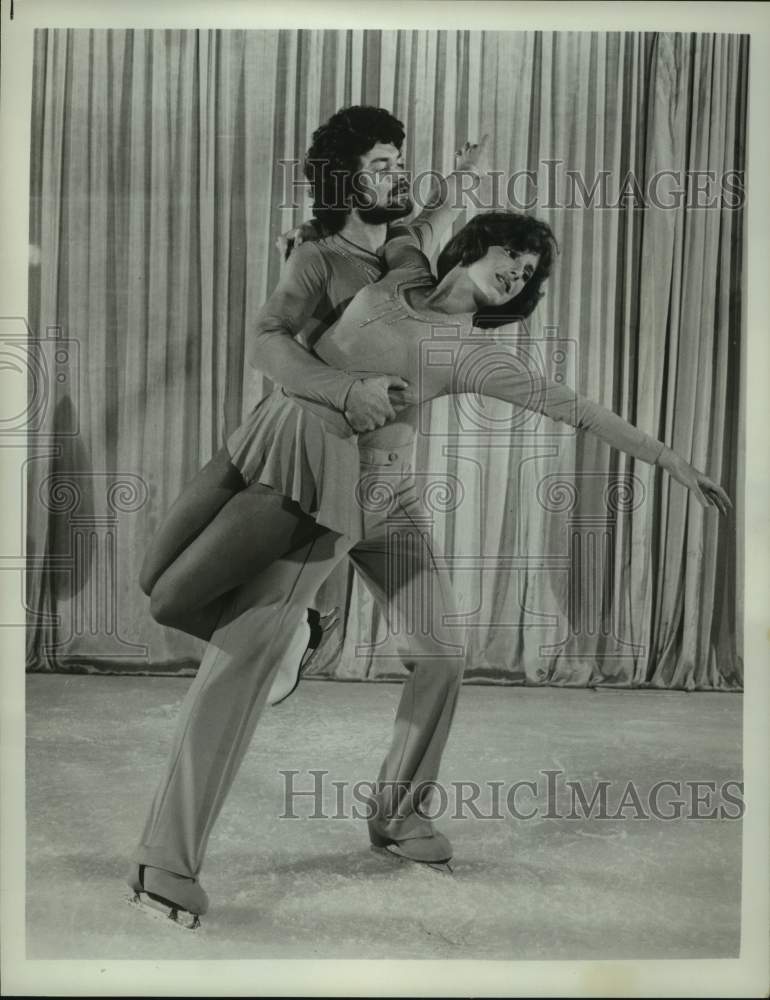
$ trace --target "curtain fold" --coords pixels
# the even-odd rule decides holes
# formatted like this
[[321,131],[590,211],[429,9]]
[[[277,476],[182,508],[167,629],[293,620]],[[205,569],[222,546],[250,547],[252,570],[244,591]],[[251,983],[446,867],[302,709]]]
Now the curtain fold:
[[[415,171],[448,169],[458,140],[491,134],[490,161],[510,202],[550,222],[561,245],[561,258],[527,330],[502,330],[536,363],[663,440],[736,494],[739,487],[742,210],[719,199],[708,208],[692,203],[698,185],[719,185],[744,170],[748,38],[736,35],[426,31],[37,31],[35,41],[31,173],[30,324],[57,371],[28,464],[28,668],[39,670],[190,671],[201,657],[201,643],[153,623],[136,581],[145,545],[173,500],[271,384],[244,364],[251,322],[280,273],[275,237],[310,214],[300,164],[314,129],[340,106],[364,102],[387,107],[406,124],[408,165]],[[419,445],[437,541],[447,554],[470,639],[469,680],[735,690],[741,687],[739,538],[736,519],[705,512],[662,473],[528,412],[467,397],[436,401]],[[341,626],[314,668],[323,675],[373,679],[399,676],[382,617],[359,580],[343,566],[318,596],[321,609],[342,606]]]

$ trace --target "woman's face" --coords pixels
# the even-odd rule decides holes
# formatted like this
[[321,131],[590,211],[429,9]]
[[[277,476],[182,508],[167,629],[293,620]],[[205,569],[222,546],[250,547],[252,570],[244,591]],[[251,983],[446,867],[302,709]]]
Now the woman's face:
[[467,276],[476,288],[474,294],[478,305],[499,306],[512,301],[521,292],[536,270],[540,259],[539,255],[531,252],[519,252],[503,246],[490,246],[484,256],[467,267]]

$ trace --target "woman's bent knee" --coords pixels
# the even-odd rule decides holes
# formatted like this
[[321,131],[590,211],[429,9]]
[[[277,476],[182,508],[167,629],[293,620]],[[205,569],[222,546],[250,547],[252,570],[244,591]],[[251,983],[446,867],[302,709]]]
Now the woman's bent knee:
[[157,581],[159,574],[155,568],[149,562],[146,556],[139,574],[139,585],[141,590],[146,596],[150,597],[152,593],[154,586]]
[[150,613],[153,619],[159,624],[173,627],[183,612],[175,595],[168,586],[164,586],[163,581],[159,579],[151,589],[150,594]]

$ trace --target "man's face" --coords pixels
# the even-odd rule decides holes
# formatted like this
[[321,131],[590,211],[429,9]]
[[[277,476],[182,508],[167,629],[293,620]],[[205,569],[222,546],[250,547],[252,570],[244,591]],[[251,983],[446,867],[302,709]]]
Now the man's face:
[[363,221],[375,226],[408,216],[414,208],[411,197],[409,177],[404,166],[402,152],[391,143],[378,143],[360,157],[361,166],[354,178],[354,207]]

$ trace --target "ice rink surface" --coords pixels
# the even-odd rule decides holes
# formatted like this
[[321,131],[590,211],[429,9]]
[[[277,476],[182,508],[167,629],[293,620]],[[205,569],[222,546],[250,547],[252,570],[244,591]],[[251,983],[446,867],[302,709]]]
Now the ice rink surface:
[[[214,833],[200,879],[212,902],[200,931],[186,931],[131,908],[123,878],[164,760],[172,728],[189,678],[29,675],[27,687],[27,958],[138,959],[356,958],[597,959],[736,957],[740,930],[741,823],[733,819],[641,819],[633,804],[624,809],[625,819],[567,819],[571,804],[564,781],[580,781],[588,795],[600,780],[609,780],[608,801],[615,812],[630,781],[646,810],[650,788],[658,781],[741,781],[741,696],[734,694],[464,686],[442,768],[449,812],[435,822],[454,844],[453,877],[371,853],[364,820],[349,817],[353,793],[332,783],[374,780],[388,744],[400,686],[305,680],[289,701],[265,713]],[[535,782],[535,794],[522,785],[515,802],[521,813],[537,810],[534,818],[505,818],[456,817],[458,781],[482,783],[477,809],[483,816],[495,811],[488,782],[502,782],[503,796],[517,780]],[[311,769],[324,771],[324,819],[310,819],[314,803],[307,797],[295,799],[295,819],[285,819],[286,770],[297,770],[295,789],[312,788]],[[558,796],[549,804],[546,770],[560,771]],[[659,798],[665,811],[674,796],[670,790]],[[706,790],[700,812],[711,811]]]

